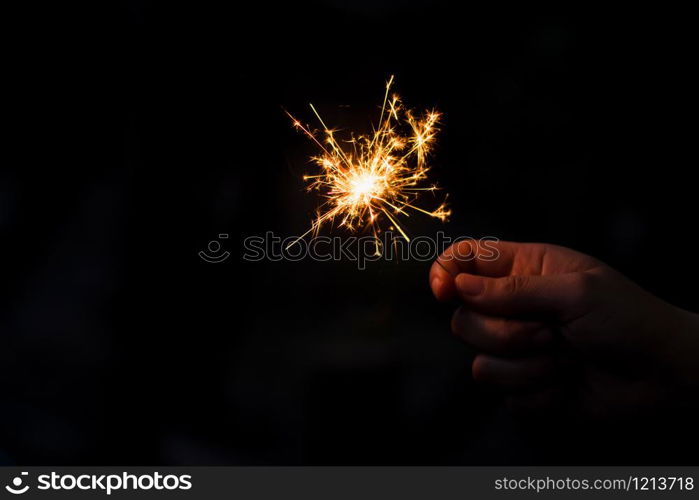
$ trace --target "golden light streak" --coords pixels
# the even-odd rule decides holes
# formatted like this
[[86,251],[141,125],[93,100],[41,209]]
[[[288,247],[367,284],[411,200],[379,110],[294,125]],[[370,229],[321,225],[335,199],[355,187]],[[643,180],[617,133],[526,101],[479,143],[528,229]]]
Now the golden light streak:
[[[414,205],[421,191],[435,192],[439,188],[435,185],[424,186],[429,168],[427,160],[432,150],[438,130],[440,114],[433,110],[416,117],[412,111],[404,107],[396,94],[388,96],[395,77],[391,76],[387,83],[378,125],[370,136],[349,133],[347,138],[339,141],[335,130],[328,128],[314,106],[310,105],[323,130],[316,132],[289,114],[294,127],[300,130],[320,148],[320,154],[310,158],[319,169],[319,173],[304,176],[304,181],[309,181],[308,190],[318,190],[326,200],[317,208],[317,216],[312,222],[309,230],[291,243],[288,248],[310,233],[316,236],[323,224],[337,222],[351,231],[371,230],[376,242],[377,254],[381,243],[377,235],[383,231],[380,225],[383,215],[407,241],[411,241],[405,229],[397,220],[398,214],[408,217],[407,209],[414,210],[445,221],[451,213],[446,204],[446,196],[436,209],[428,210]],[[342,143],[351,145],[343,149]]]

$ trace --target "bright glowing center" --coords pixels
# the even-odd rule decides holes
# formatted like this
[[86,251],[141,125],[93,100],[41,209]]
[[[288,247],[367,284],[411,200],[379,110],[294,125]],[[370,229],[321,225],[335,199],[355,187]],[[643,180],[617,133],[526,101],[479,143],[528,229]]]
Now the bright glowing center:
[[351,180],[351,192],[355,200],[359,201],[360,199],[366,203],[369,202],[370,198],[375,195],[380,191],[379,178],[375,175],[366,173],[362,173]]

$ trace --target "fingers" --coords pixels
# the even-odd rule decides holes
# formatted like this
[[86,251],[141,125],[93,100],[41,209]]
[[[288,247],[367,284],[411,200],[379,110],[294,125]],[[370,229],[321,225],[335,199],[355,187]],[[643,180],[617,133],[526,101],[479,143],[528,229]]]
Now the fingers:
[[438,262],[434,262],[430,271],[430,285],[433,293],[438,300],[443,301],[448,301],[456,296],[456,291],[454,281],[454,275],[449,274]]
[[452,332],[477,350],[490,354],[509,355],[525,354],[546,349],[554,343],[554,335],[550,328],[539,322],[521,321],[488,316],[460,307],[453,315],[451,324]]
[[593,258],[570,249],[553,245],[536,243],[522,243],[499,241],[484,239],[478,240],[470,239],[460,241],[452,245],[437,258],[430,271],[430,281],[433,292],[439,300],[449,300],[458,296],[454,281],[455,277],[462,273],[493,278],[501,278],[509,276],[549,276],[570,273],[580,273],[603,265]]
[[453,245],[438,258],[430,270],[430,285],[435,296],[441,300],[459,299],[464,303],[452,318],[452,330],[480,352],[473,361],[472,371],[474,379],[520,395],[529,395],[553,386],[566,378],[572,360],[555,347],[556,339],[550,323],[558,324],[582,317],[591,309],[597,292],[601,289],[599,282],[600,276],[594,271],[603,265],[591,257],[562,247],[540,244],[525,244],[508,242],[465,240]]
[[525,245],[516,243],[485,240],[478,241],[470,239],[460,241],[449,247],[432,265],[430,273],[430,282],[432,290],[438,300],[450,300],[456,296],[456,290],[454,286],[454,277],[461,272],[467,272],[489,276],[506,276],[512,268],[517,248]]
[[555,379],[558,372],[558,364],[555,358],[549,355],[543,355],[534,357],[515,359],[510,359],[483,354],[479,354],[474,360],[472,366],[472,372],[474,380],[492,385],[502,389],[510,390],[527,388],[550,381]]
[[538,249],[543,248],[543,245],[489,240],[466,239],[456,242],[444,251],[437,260],[453,275],[463,272],[495,277],[508,275],[513,268],[515,261],[519,255],[529,254]]
[[494,278],[462,273],[457,275],[454,281],[455,292],[468,308],[486,314],[496,316],[549,318],[565,321],[579,317],[586,313],[595,279],[592,274],[575,272],[556,275],[538,276],[517,275],[498,278]]

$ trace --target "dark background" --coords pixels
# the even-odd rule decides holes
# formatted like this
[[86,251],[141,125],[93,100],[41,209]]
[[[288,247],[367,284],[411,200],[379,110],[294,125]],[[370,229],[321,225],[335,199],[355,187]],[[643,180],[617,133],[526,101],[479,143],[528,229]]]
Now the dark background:
[[[353,262],[243,262],[242,239],[272,231],[285,237],[306,231],[317,199],[305,193],[301,177],[314,148],[291,127],[282,107],[310,122],[309,100],[332,122],[364,127],[380,102],[386,78],[395,73],[397,89],[412,108],[436,107],[445,114],[432,175],[449,193],[454,216],[447,225],[416,215],[409,226],[413,235],[485,236],[565,245],[593,255],[618,268],[652,292],[682,307],[697,310],[694,79],[695,58],[689,13],[621,8],[554,13],[436,2],[337,1],[285,5],[261,4],[127,1],[105,16],[92,12],[31,12],[41,27],[14,41],[12,53],[21,69],[13,77],[25,93],[8,96],[21,108],[9,137],[21,154],[1,168],[0,223],[4,267],[0,321],[0,461],[5,463],[196,464],[662,464],[696,462],[696,427],[686,414],[597,424],[576,420],[516,418],[504,411],[498,396],[473,384],[470,375],[471,352],[448,332],[453,305],[436,304],[428,288],[426,262],[376,263],[359,272]],[[221,232],[231,234],[223,248],[233,254],[224,264],[206,264],[196,254]]]

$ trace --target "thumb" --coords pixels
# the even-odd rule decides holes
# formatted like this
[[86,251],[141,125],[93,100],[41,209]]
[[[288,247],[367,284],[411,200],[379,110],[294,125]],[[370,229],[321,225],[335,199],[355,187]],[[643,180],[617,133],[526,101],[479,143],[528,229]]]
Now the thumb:
[[587,310],[590,294],[590,288],[593,276],[583,272],[576,272],[554,275],[516,275],[498,278],[494,278],[462,273],[455,278],[456,291],[460,297],[470,308],[482,313],[498,316],[545,316],[564,321],[582,316]]

